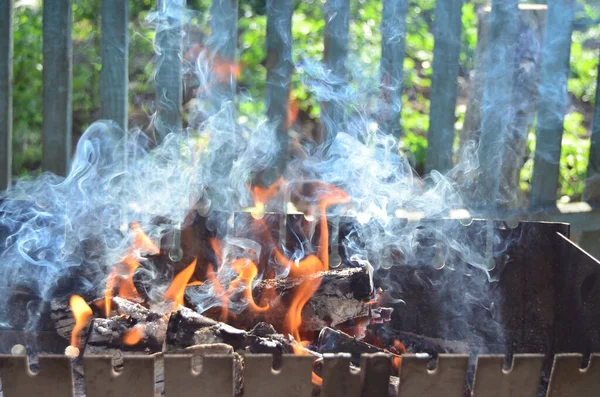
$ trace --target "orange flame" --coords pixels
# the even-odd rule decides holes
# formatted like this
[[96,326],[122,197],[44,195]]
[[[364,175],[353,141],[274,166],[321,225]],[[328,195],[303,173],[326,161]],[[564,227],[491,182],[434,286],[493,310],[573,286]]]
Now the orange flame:
[[159,253],[160,251],[153,241],[144,233],[140,226],[138,222],[133,222],[131,226],[131,230],[133,231],[134,235],[133,249],[141,251],[155,255]]
[[326,212],[328,207],[332,205],[341,204],[350,202],[350,196],[340,188],[329,184],[323,183],[324,189],[318,192],[321,197],[319,201],[320,213],[320,226],[321,230],[318,251],[317,253],[325,269],[329,269],[329,254],[328,250],[329,240],[329,235]]
[[230,295],[232,294],[239,284],[244,283],[244,297],[248,303],[250,310],[256,313],[264,312],[269,309],[269,305],[261,307],[256,304],[252,295],[252,283],[258,272],[256,265],[250,260],[246,258],[241,258],[232,262],[232,268],[238,275],[235,279],[230,282],[228,293]]
[[209,238],[210,245],[214,252],[218,263],[221,263],[222,259],[221,246],[221,244],[219,240],[215,238]]
[[88,305],[83,298],[77,295],[73,295],[70,299],[70,307],[74,317],[75,321],[75,325],[72,331],[71,336],[71,346],[75,347],[77,348],[80,344],[80,339],[79,334],[87,325],[93,314],[92,309]]
[[213,294],[220,299],[221,303],[221,309],[220,322],[226,322],[229,315],[228,310],[229,302],[228,295],[217,278],[212,268],[212,266],[208,266],[207,273],[207,280],[209,280],[213,286],[214,292]]
[[293,263],[290,269],[289,277],[300,278],[305,278],[294,290],[288,311],[284,319],[284,332],[292,335],[296,340],[300,341],[299,329],[302,323],[302,318],[301,313],[304,306],[316,292],[320,284],[321,277],[308,279],[307,276],[315,274],[325,269],[322,262],[315,255],[310,255],[300,261]]
[[123,335],[122,340],[124,344],[130,346],[138,344],[142,338],[143,334],[143,330],[142,326],[138,325],[137,325],[132,328],[126,331]]
[[169,301],[174,302],[174,310],[176,310],[179,306],[184,304],[184,297],[185,289],[194,273],[196,266],[197,261],[195,259],[193,262],[180,272],[174,277],[173,281],[165,293],[164,298]]
[[133,241],[132,246],[123,260],[112,269],[107,280],[105,291],[105,311],[106,317],[110,316],[111,309],[115,288],[119,290],[119,296],[126,299],[133,300],[139,298],[139,294],[134,285],[133,278],[135,271],[140,265],[137,256],[140,253],[149,253],[155,255],[161,252],[156,245],[142,229],[138,222],[131,223],[131,230],[133,234]]
[[256,217],[260,217],[264,213],[266,204],[276,197],[279,192],[281,185],[284,181],[281,177],[267,188],[257,186],[251,187],[247,185],[248,190],[249,190],[254,202],[254,207],[250,209],[251,214]]

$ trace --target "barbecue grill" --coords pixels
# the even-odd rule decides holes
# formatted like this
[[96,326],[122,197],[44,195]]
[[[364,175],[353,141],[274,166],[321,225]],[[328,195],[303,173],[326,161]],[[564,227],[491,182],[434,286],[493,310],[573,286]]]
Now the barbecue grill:
[[[318,362],[322,383],[321,396],[462,396],[471,393],[475,396],[600,396],[600,359],[595,352],[600,352],[600,288],[598,280],[600,263],[569,240],[569,224],[552,223],[445,219],[396,220],[394,227],[416,229],[419,263],[408,264],[402,255],[372,255],[368,261],[392,261],[383,267],[379,262],[373,276],[375,287],[394,281],[401,292],[389,305],[395,309],[389,322],[373,326],[381,338],[398,338],[413,346],[411,353],[402,355],[399,375],[389,354],[338,347],[337,355],[325,352]],[[157,351],[150,355],[124,349],[119,358],[119,375],[113,370],[115,354],[83,354],[81,358],[73,359],[62,354],[68,343],[48,326],[35,334],[16,329],[3,331],[0,371],[4,397],[81,395],[84,389],[87,396],[148,396],[165,392],[166,396],[229,395],[260,396],[266,392],[276,395],[310,396],[317,389],[311,383],[314,357],[283,354],[275,358],[270,354],[245,354],[241,365],[238,355],[220,354],[220,350]],[[453,240],[475,247],[484,255],[490,255],[490,276],[498,281],[489,283],[488,302],[472,301],[472,307],[460,308],[472,315],[462,316],[452,309],[453,293],[440,289],[440,282],[450,283],[459,294],[476,287],[469,284],[475,283],[458,254],[445,252],[442,264],[439,258],[443,233],[452,233]],[[357,256],[339,243],[353,234],[357,220],[349,217],[329,218],[330,250],[339,261],[330,266],[351,267]],[[273,237],[290,245],[310,219],[287,214],[286,228],[281,225],[282,215],[264,214],[270,220],[264,223]],[[207,221],[198,214],[190,226],[178,236],[183,248],[220,231],[207,227]],[[497,321],[502,331],[500,340],[497,333],[489,332],[489,322]],[[248,214],[238,214],[234,228],[248,222]],[[172,244],[173,236],[166,236],[162,244]],[[360,241],[356,241],[356,252],[360,251]],[[40,371],[34,376],[29,367]]]

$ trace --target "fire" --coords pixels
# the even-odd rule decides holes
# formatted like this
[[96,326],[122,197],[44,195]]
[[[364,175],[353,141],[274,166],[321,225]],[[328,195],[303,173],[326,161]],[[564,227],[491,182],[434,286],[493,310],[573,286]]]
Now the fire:
[[106,317],[110,316],[112,301],[115,289],[117,289],[120,297],[131,300],[137,300],[140,296],[133,282],[133,276],[136,269],[140,266],[138,256],[143,253],[147,253],[155,255],[161,252],[156,245],[142,229],[138,222],[131,223],[131,231],[133,235],[133,241],[132,246],[127,253],[124,259],[112,269],[108,277],[105,289],[105,311]]
[[246,258],[241,258],[234,261],[231,266],[238,275],[235,279],[230,282],[228,293],[229,297],[237,288],[239,284],[244,284],[244,297],[251,311],[258,313],[267,311],[270,306],[268,305],[261,307],[255,303],[252,294],[252,283],[258,272],[256,265],[250,260]]
[[213,295],[219,298],[221,302],[221,309],[220,322],[226,322],[229,314],[228,311],[229,302],[228,295],[217,278],[211,266],[209,266],[207,270],[207,278],[211,283],[213,287]]
[[93,314],[92,310],[83,298],[77,295],[73,295],[70,299],[70,307],[72,312],[75,319],[75,325],[72,331],[71,336],[71,346],[77,349],[80,345],[80,339],[79,335],[82,330],[86,327]]
[[141,341],[143,334],[143,330],[142,326],[138,325],[137,325],[125,332],[122,338],[123,343],[126,345],[131,346],[135,345]]
[[279,192],[281,186],[284,181],[283,178],[279,178],[278,180],[266,188],[258,186],[254,186],[253,188],[247,187],[249,189],[254,202],[254,207],[250,209],[251,214],[255,217],[261,217],[265,210],[265,205],[274,198],[276,197]]
[[174,303],[173,310],[176,310],[179,306],[184,304],[184,297],[185,289],[188,285],[190,280],[194,273],[196,266],[197,261],[195,259],[193,262],[175,276],[173,281],[165,293],[164,296],[165,299]]
[[132,222],[131,229],[134,234],[134,238],[133,249],[154,255],[158,254],[160,251],[153,241],[144,233],[140,226],[138,222]]
[[329,269],[329,253],[328,249],[329,241],[329,235],[326,212],[328,207],[332,205],[341,204],[350,202],[350,196],[341,189],[332,185],[323,183],[324,189],[318,192],[321,196],[319,201],[320,217],[320,238],[318,250],[318,255],[323,264],[323,266],[326,270]]
[[304,306],[316,292],[320,284],[321,278],[319,277],[309,279],[308,276],[316,274],[319,272],[326,270],[321,260],[314,255],[310,255],[300,261],[293,263],[290,269],[289,277],[305,279],[295,288],[284,322],[284,332],[292,335],[296,340],[300,341],[300,337],[299,330],[302,323],[302,317],[301,313]]

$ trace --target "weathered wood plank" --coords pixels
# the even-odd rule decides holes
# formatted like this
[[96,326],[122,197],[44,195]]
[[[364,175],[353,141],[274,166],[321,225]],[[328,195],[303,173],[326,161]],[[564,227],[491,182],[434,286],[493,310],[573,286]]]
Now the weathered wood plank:
[[290,83],[292,71],[292,49],[291,24],[294,7],[294,0],[267,0],[267,57],[266,61],[267,73],[267,78],[265,90],[267,113],[268,119],[276,125],[277,135],[280,147],[277,167],[280,174],[285,166],[288,150],[288,129],[291,121],[288,114],[289,104]]
[[506,135],[513,118],[511,107],[512,93],[512,81],[514,74],[514,64],[506,59],[513,59],[517,40],[518,0],[495,0],[492,4],[489,37],[489,45],[486,56],[487,69],[484,83],[481,132],[479,150],[480,170],[477,184],[476,205],[493,209],[498,206],[502,162]]
[[70,163],[72,140],[72,44],[71,38],[72,30],[72,0],[45,0],[43,10],[43,118],[42,141],[43,146],[42,169],[60,175],[66,175]]
[[[347,76],[348,41],[349,31],[349,24],[350,4],[350,0],[327,0],[325,4],[324,52],[324,61],[325,65],[331,72],[333,76],[331,83],[331,90],[334,95],[339,92]],[[324,140],[331,140],[336,134],[341,125],[344,115],[344,109],[342,105],[333,101],[328,101],[321,104],[321,120],[322,126],[326,135]]]
[[540,101],[537,120],[536,144],[534,160],[534,168],[532,177],[530,207],[555,206],[558,188],[558,178],[564,118],[568,103],[567,88],[567,81],[570,69],[569,62],[574,12],[574,0],[548,0],[548,13],[544,38],[542,69],[542,81],[540,87]]
[[435,9],[434,44],[432,72],[432,80],[427,154],[426,155],[426,173],[435,170],[446,173],[452,166],[452,152],[455,129],[454,128],[458,80],[459,58],[461,41],[460,37],[462,24],[461,20],[463,0],[437,0]]
[[10,185],[12,170],[12,71],[13,45],[12,22],[12,0],[0,0],[0,42],[0,191],[6,188]]
[[181,113],[183,89],[182,84],[182,18],[183,8],[180,1],[174,0],[157,0],[157,7],[159,15],[156,27],[155,45],[157,50],[157,67],[155,76],[156,90],[156,102],[157,112],[155,120],[155,138],[159,143],[168,133],[178,132],[182,129]]
[[236,62],[237,38],[238,8],[238,0],[213,0],[210,10],[211,18],[210,24],[211,30],[211,35],[209,39],[209,47],[213,56],[213,70],[215,80],[210,90],[210,97],[213,111],[219,111],[224,104],[234,102],[236,86],[237,69]]
[[401,127],[400,118],[402,103],[403,73],[403,63],[406,47],[406,19],[408,11],[408,0],[383,0],[383,6],[381,28],[382,41],[381,46],[381,82],[380,125],[381,129],[399,139],[401,135]]
[[101,0],[101,27],[102,37],[101,41],[102,65],[100,80],[100,95],[101,117],[107,120],[113,120],[125,131],[127,127],[128,93],[128,12],[129,2],[120,0]]

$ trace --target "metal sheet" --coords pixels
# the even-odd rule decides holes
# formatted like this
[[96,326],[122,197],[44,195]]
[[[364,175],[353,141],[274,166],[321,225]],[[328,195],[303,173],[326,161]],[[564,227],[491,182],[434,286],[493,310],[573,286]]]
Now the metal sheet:
[[166,397],[196,397],[199,395],[198,391],[202,391],[202,395],[225,397],[234,395],[234,377],[233,356],[213,356],[207,355],[202,357],[201,369],[199,373],[192,370],[192,356],[188,355],[164,355],[164,361],[165,383],[165,393]]
[[324,356],[322,372],[323,381],[321,397],[361,397],[361,380],[360,373],[356,372],[351,372],[349,365],[350,365],[351,355],[347,353],[339,354],[326,353]]
[[0,376],[2,384],[3,397],[73,397],[73,377],[71,360],[65,356],[57,356],[53,355],[43,356],[39,356],[39,371],[36,375],[30,370],[27,356],[16,356],[0,355]]
[[555,358],[547,397],[595,397],[600,396],[600,354],[593,354],[588,366],[584,369],[580,369],[582,361],[582,355],[576,354],[558,354]]
[[389,380],[391,368],[391,363],[390,356],[384,353],[375,353],[377,354],[363,355],[361,357],[362,397],[387,397],[388,395]]
[[437,362],[437,366],[433,371],[427,368],[428,359],[419,358],[415,355],[406,355],[402,357],[402,364],[400,370],[400,380],[398,394],[399,397],[462,397],[465,387],[468,359],[468,355],[439,355]]
[[273,357],[269,354],[261,354],[259,355],[249,355],[244,357],[245,361],[244,378],[244,397],[264,397],[266,394],[270,397],[311,397],[312,393],[311,375],[313,358],[312,356],[303,356],[283,355],[281,369],[277,371],[272,369]]
[[485,396],[486,397],[537,397],[544,360],[544,355],[515,355],[513,358],[512,367],[508,370],[503,369],[505,357],[502,355],[482,355],[477,357],[477,363],[473,388],[473,397]]
[[112,359],[110,356],[88,356],[84,358],[84,374],[86,393],[86,397],[149,397],[154,395],[155,373],[154,368],[155,360],[153,356],[127,356],[123,358],[123,370],[117,373],[113,370]]

